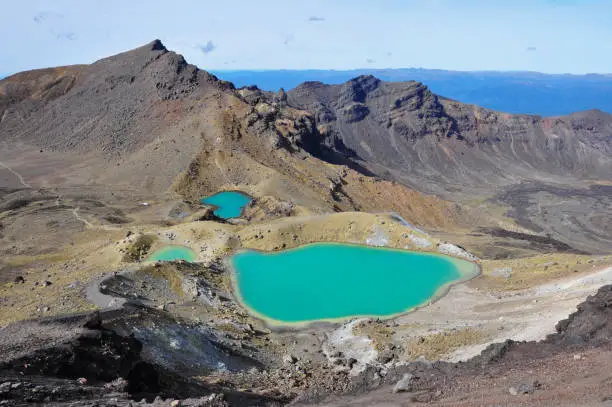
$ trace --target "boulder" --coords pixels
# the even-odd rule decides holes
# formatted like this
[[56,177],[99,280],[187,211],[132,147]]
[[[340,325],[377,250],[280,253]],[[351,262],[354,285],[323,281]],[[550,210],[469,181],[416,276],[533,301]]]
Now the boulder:
[[294,356],[290,354],[288,354],[283,357],[283,363],[288,364],[294,364],[297,362],[297,358]]
[[408,392],[412,392],[413,390],[413,385],[414,377],[413,375],[409,373],[404,373],[403,378],[398,381],[395,385],[393,389],[393,393]]
[[0,385],[0,394],[6,393],[10,391],[12,384],[11,382],[5,382],[1,384]]
[[348,123],[355,123],[360,121],[364,119],[369,113],[369,108],[365,104],[359,103],[353,103],[343,110],[343,114],[345,119]]
[[540,383],[536,380],[530,382],[523,382],[509,388],[509,393],[514,396],[518,395],[531,394],[537,389],[540,388]]

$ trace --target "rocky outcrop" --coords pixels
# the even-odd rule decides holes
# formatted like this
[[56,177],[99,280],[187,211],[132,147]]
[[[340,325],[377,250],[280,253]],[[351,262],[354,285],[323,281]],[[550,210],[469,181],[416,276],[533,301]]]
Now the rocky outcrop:
[[[133,338],[120,336],[109,330],[102,328],[99,313],[94,315],[44,321],[40,323],[26,322],[12,325],[3,329],[3,342],[0,347],[4,348],[3,359],[0,365],[0,371],[12,371],[16,374],[23,375],[33,374],[73,378],[84,377],[91,381],[111,381],[119,377],[126,377],[134,366],[140,359],[141,344]],[[30,332],[30,335],[24,336],[24,332]]]
[[578,345],[601,346],[612,342],[612,286],[605,286],[600,288],[596,295],[590,296],[582,303],[578,306],[578,310],[567,319],[559,322],[556,327],[557,333],[546,340],[555,344]]
[[317,150],[319,146],[320,138],[313,116],[307,112],[287,107],[287,94],[282,90],[276,94],[263,91],[254,86],[239,89],[237,92],[243,100],[253,107],[247,117],[245,127],[254,133],[260,138],[266,140],[268,146],[272,149],[282,148],[292,152]]
[[[69,402],[73,405],[126,405],[130,402],[144,400],[155,405],[168,405],[175,400],[182,400],[179,404],[188,406],[263,405],[273,400],[265,397],[240,392],[220,386],[211,386],[192,381],[182,372],[174,372],[161,365],[146,359],[143,350],[143,343],[132,335],[121,335],[116,328],[110,329],[109,325],[122,326],[147,313],[145,309],[125,308],[119,310],[34,321],[21,322],[2,328],[0,339],[0,400],[7,400],[11,406],[37,402],[47,405],[64,405]],[[160,324],[161,329],[171,329],[170,325]]]
[[293,216],[295,211],[295,204],[291,202],[280,200],[279,198],[271,196],[265,196],[263,197],[255,198],[245,207],[243,216],[250,221],[259,221],[268,220]]
[[369,108],[365,105],[361,103],[354,103],[347,106],[342,112],[345,119],[348,123],[353,123],[358,122],[364,119],[369,113]]

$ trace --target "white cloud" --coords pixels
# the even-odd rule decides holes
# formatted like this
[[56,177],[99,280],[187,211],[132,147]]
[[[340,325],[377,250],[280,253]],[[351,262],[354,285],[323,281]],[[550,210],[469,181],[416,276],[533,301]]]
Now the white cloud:
[[216,49],[216,45],[211,41],[209,41],[205,44],[199,44],[198,47],[202,53],[207,54],[215,50]]

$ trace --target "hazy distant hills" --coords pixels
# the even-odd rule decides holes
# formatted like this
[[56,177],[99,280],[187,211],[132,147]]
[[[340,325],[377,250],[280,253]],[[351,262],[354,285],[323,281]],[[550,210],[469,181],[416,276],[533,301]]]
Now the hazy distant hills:
[[413,80],[421,82],[428,86],[434,93],[466,103],[473,104],[500,111],[518,114],[522,113],[546,116],[564,115],[584,110],[597,109],[612,113],[612,75],[554,75],[529,72],[463,72],[421,69],[361,69],[345,71],[321,70],[281,70],[259,71],[214,71],[213,73],[222,79],[233,82],[237,87],[255,85],[264,90],[276,91],[282,88],[290,90],[307,81],[318,81],[328,84],[340,84],[358,76],[371,74],[382,80],[395,82]]

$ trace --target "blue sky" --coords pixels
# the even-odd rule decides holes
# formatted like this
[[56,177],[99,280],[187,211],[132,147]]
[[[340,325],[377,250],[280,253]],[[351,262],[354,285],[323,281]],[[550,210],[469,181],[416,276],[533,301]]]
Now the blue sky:
[[3,3],[0,37],[4,39],[0,59],[0,75],[28,69],[79,63],[87,63],[144,44],[159,37],[168,48],[183,54],[188,61],[204,69],[332,69],[416,67],[458,70],[527,70],[554,73],[610,73],[612,69],[612,0],[269,0],[182,0],[175,3],[157,0],[140,1],[112,0],[18,0]]

